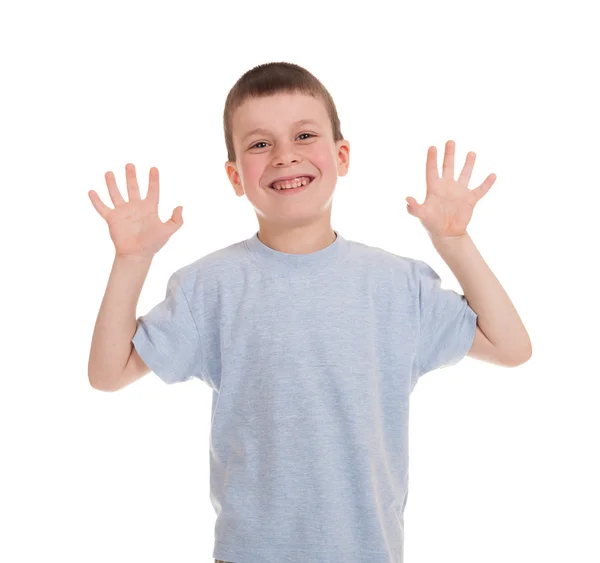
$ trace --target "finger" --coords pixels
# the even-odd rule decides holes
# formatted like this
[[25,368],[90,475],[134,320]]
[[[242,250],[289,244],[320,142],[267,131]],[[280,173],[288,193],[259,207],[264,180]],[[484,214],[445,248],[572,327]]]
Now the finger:
[[110,213],[111,209],[102,202],[96,192],[92,190],[88,191],[88,195],[94,207],[100,215],[106,220],[109,213]]
[[472,191],[476,196],[478,201],[484,196],[485,196],[496,180],[497,176],[492,173],[486,179],[479,187],[472,190]]
[[163,224],[168,226],[171,234],[177,231],[183,224],[182,210],[182,206],[177,206],[179,207],[175,208],[170,219]]
[[146,199],[154,205],[158,207],[159,197],[159,173],[157,167],[151,167],[149,174],[149,184]]
[[455,145],[454,141],[450,140],[446,144],[443,165],[442,174],[442,178],[454,180],[454,165]]
[[439,178],[438,174],[437,161],[437,151],[435,146],[431,146],[428,150],[427,156],[426,167],[426,181],[428,185],[432,184],[435,180]]
[[126,203],[117,187],[114,175],[112,171],[110,171],[105,174],[105,179],[108,189],[110,197],[112,202],[115,207],[122,205]]
[[128,201],[136,200],[140,200],[140,196],[139,187],[137,182],[135,166],[131,162],[126,165],[126,177],[128,197]]
[[475,153],[471,151],[467,155],[465,163],[460,176],[457,182],[465,185],[465,187],[469,183],[474,166],[476,155]]
[[415,199],[409,196],[410,197],[406,197],[407,205],[407,211],[415,216],[418,215],[418,210],[420,206]]

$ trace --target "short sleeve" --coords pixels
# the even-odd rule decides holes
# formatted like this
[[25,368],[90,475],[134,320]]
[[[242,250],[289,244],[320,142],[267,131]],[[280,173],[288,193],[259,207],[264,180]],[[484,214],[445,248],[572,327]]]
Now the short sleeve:
[[417,356],[417,368],[419,376],[436,369],[450,366],[455,364],[467,355],[474,341],[476,328],[477,316],[469,305],[465,296],[449,289],[442,289],[440,276],[428,265],[421,261],[416,261],[418,280],[418,295],[420,322]]
[[165,299],[154,307],[145,315],[137,318],[137,329],[132,341],[138,353],[147,366],[166,383],[170,384],[187,381],[193,377],[200,377],[201,351],[197,327],[191,312],[187,297],[181,285],[178,271],[169,278]]

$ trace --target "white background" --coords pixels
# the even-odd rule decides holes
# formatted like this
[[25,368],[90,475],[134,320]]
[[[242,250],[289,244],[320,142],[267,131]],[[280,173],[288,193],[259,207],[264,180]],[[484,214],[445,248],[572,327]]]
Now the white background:
[[477,206],[468,230],[480,252],[513,301],[531,337],[534,357],[513,370],[466,358],[455,366],[424,375],[411,397],[410,494],[405,512],[406,562],[599,562],[600,386],[598,339],[599,148],[598,33],[591,2],[375,2],[264,2],[198,2],[6,2],[0,10],[0,154],[2,205],[2,316],[0,560],[7,562],[212,562],[215,514],[209,499],[208,449],[211,390],[199,380],[167,387],[153,372],[118,393],[102,393],[88,385],[87,362],[94,325],[115,253],[106,225],[86,195],[91,188],[112,208],[103,174],[111,169],[126,199],[125,163],[134,162],[143,198],[152,165],[160,169],[161,220],[182,204],[185,224],[155,257],[138,303],[139,316],[163,299],[169,274],[206,254],[252,236],[259,226],[250,202],[236,196],[226,177],[222,116],[226,94],[243,72],[263,62],[288,61],[306,67],[324,83],[336,102],[344,135],[351,143],[350,174],[338,179],[331,224],[346,238],[426,261],[440,274],[444,287],[462,290],[417,219],[405,211],[407,195],[424,202],[426,149],[437,146],[440,169],[445,141],[455,139],[457,175],[470,149],[477,154],[471,189],[495,172],[498,180]]

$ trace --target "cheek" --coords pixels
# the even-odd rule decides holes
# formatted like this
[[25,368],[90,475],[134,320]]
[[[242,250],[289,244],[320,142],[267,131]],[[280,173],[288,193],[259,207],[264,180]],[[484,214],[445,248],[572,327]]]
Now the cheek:
[[320,145],[319,147],[315,146],[314,150],[311,150],[307,155],[311,162],[323,172],[335,167],[335,161],[333,160],[333,156],[328,147]]
[[245,182],[253,182],[260,178],[263,172],[264,168],[264,163],[260,162],[260,159],[254,158],[250,159],[242,159],[241,163],[241,167]]

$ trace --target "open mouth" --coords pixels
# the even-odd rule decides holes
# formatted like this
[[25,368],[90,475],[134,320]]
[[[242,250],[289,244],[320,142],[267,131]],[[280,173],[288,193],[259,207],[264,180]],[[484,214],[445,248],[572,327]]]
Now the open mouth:
[[311,176],[306,176],[308,179],[308,183],[295,187],[277,189],[277,188],[273,187],[273,184],[267,186],[272,190],[281,194],[285,195],[285,193],[297,193],[302,191],[310,185],[315,178]]

